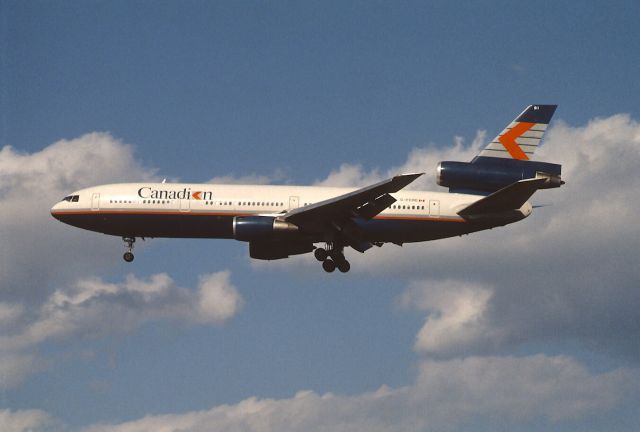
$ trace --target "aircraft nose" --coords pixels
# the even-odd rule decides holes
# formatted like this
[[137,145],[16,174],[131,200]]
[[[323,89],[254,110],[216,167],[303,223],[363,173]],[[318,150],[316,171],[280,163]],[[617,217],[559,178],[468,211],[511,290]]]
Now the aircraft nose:
[[51,209],[50,212],[53,217],[58,220],[61,220],[61,216],[59,210],[61,209],[61,205],[60,203],[56,203]]

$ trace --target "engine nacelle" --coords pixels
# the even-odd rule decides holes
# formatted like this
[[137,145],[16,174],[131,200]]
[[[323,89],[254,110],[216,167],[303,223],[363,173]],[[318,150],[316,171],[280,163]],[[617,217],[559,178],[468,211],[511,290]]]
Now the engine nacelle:
[[279,237],[283,234],[288,234],[298,232],[298,226],[285,221],[279,220],[277,218],[269,216],[240,216],[234,218],[233,225],[233,230],[234,238],[241,241],[267,240]]
[[560,187],[563,183],[560,177],[561,173],[561,165],[543,162],[525,161],[510,159],[480,157],[471,162],[460,162],[444,161],[439,163],[437,167],[437,184],[449,188],[451,192],[471,190],[475,191],[494,192],[519,180],[544,177],[548,179],[541,189]]
[[313,242],[301,240],[292,240],[288,241],[250,241],[250,257],[255,259],[268,260],[273,260],[287,258],[291,255],[294,255],[308,253],[314,250]]

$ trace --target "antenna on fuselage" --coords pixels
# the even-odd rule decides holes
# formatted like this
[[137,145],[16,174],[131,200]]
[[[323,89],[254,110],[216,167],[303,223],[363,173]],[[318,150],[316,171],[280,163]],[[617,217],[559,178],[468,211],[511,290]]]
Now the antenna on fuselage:
[[165,181],[168,179],[164,178],[161,183],[163,184],[167,182]]

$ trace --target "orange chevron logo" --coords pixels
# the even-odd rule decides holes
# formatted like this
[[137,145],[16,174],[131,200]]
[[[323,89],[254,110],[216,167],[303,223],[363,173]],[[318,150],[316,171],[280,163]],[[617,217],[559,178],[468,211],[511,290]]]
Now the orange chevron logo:
[[197,191],[192,193],[192,197],[196,200],[201,200],[201,191]]
[[510,154],[512,158],[520,160],[530,160],[518,144],[516,140],[518,138],[535,125],[535,123],[523,122],[519,122],[511,129],[499,137],[498,139]]

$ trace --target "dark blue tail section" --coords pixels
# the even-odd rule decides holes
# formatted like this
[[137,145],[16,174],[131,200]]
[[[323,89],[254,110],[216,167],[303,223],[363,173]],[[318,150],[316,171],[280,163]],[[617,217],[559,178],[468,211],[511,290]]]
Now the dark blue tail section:
[[481,194],[493,193],[517,181],[535,178],[544,178],[548,180],[539,188],[551,188],[558,187],[563,184],[561,177],[561,165],[530,160],[541,141],[548,125],[558,105],[530,105],[475,157],[470,163],[464,162],[439,162],[437,169],[437,180],[438,184],[449,188],[450,192],[459,192]]
[[449,188],[450,192],[484,194],[494,192],[520,180],[542,177],[548,178],[548,182],[540,188],[549,188],[558,187],[562,184],[561,177],[561,165],[557,164],[542,162],[523,161],[511,159],[493,158],[478,158],[473,163],[461,162],[440,162],[437,169],[437,181],[439,185]]

